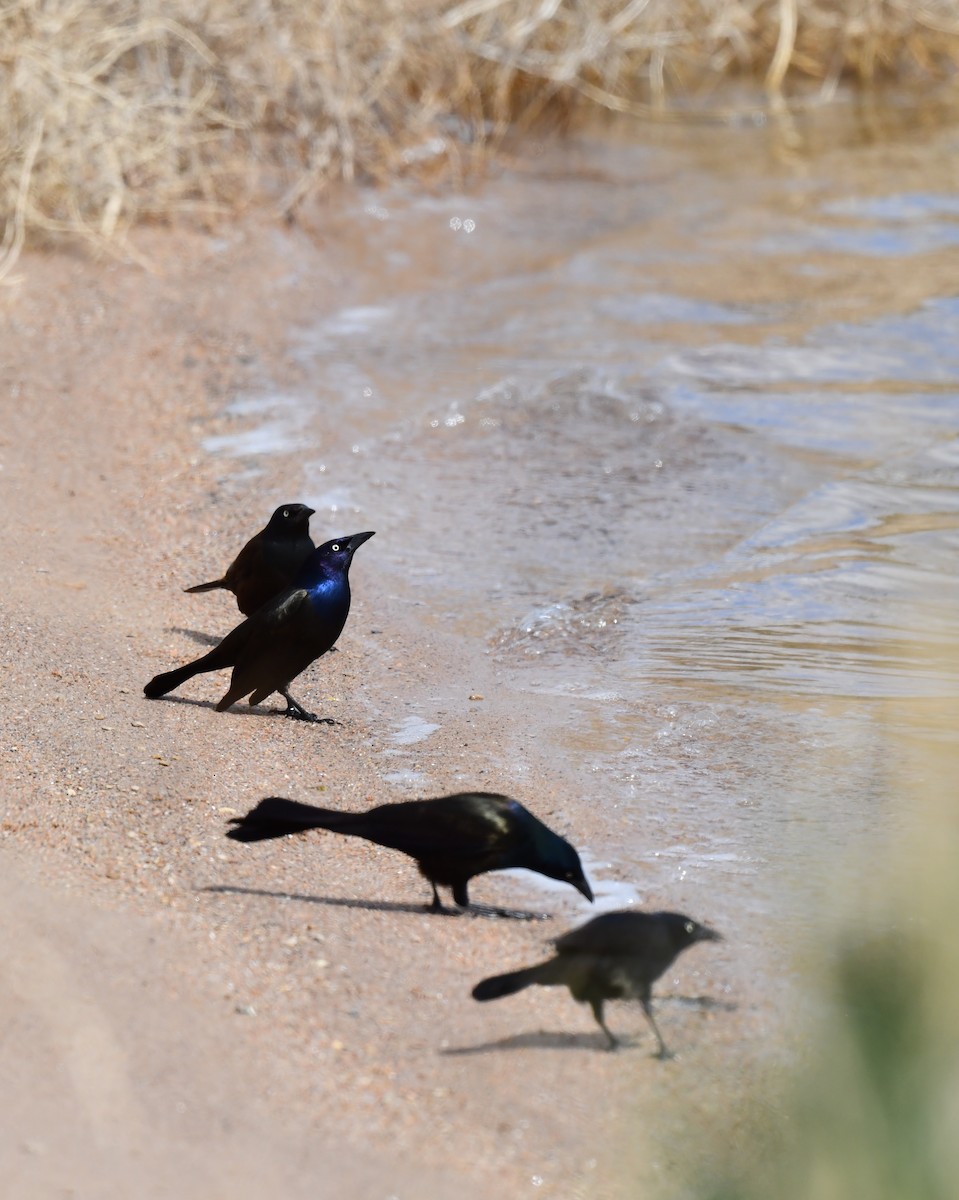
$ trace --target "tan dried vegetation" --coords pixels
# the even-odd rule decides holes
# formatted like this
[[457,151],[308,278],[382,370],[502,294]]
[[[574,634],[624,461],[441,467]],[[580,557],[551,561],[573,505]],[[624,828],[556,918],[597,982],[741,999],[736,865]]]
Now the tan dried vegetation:
[[647,114],[689,111],[703,83],[737,74],[761,81],[774,99],[812,84],[822,95],[846,75],[863,80],[950,72],[959,56],[959,0],[312,0],[0,0],[0,179],[4,218],[0,276],[12,265],[25,241],[68,235],[109,245],[138,220],[225,212],[255,198],[269,197],[285,212],[332,178],[386,179],[407,171],[462,171],[505,134],[539,121],[561,120],[583,105]]

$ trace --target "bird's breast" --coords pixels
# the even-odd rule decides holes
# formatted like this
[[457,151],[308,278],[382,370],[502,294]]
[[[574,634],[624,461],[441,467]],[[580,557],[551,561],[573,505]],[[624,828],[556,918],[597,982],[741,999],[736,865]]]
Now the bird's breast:
[[308,588],[307,592],[310,603],[315,609],[325,611],[342,606],[348,608],[350,600],[349,586],[341,580],[333,579],[325,579]]

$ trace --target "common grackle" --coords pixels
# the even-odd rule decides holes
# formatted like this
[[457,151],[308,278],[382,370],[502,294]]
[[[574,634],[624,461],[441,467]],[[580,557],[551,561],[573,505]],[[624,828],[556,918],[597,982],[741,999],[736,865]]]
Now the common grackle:
[[233,630],[207,654],[179,668],[157,675],[143,689],[148,698],[163,696],[197,674],[233,667],[230,687],[216,707],[221,712],[248,694],[252,706],[276,691],[287,701],[286,716],[311,722],[320,719],[305,710],[289,693],[289,684],[303,670],[333,646],[344,627],[350,607],[349,567],[355,550],[373,535],[371,531],[330,540],[314,550],[301,567],[293,586],[278,594]]
[[276,508],[267,525],[245,544],[221,578],[184,589],[188,593],[198,593],[223,588],[234,593],[240,611],[248,617],[276,594],[292,585],[301,566],[315,547],[308,530],[309,520],[315,510],[301,504],[286,504]]
[[227,836],[238,841],[258,841],[316,828],[360,837],[407,854],[414,859],[433,890],[432,911],[443,911],[437,885],[450,887],[457,906],[468,907],[468,882],[475,876],[494,870],[522,867],[570,884],[590,901],[594,898],[575,849],[514,799],[500,794],[470,792],[377,806],[361,814],[331,810],[276,797],[266,798],[242,818],[233,819]]
[[671,912],[642,912],[626,910],[602,914],[555,940],[556,956],[532,967],[484,979],[473,988],[472,996],[482,1002],[515,993],[531,985],[566,985],[576,1001],[589,1002],[596,1020],[608,1037],[611,1051],[619,1044],[603,1020],[603,1005],[607,999],[639,999],[658,1042],[658,1057],[670,1057],[653,1016],[651,1004],[651,984],[665,972],[680,953],[698,941],[721,940],[720,934],[684,915]]

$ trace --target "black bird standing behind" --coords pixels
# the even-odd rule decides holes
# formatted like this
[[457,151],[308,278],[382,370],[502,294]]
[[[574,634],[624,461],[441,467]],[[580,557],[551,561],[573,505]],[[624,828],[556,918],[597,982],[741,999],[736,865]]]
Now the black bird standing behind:
[[216,707],[221,712],[248,694],[252,706],[276,691],[287,701],[286,716],[307,721],[318,721],[290,695],[289,685],[303,670],[333,646],[344,627],[350,608],[349,568],[355,550],[374,534],[366,532],[331,540],[314,550],[301,567],[293,586],[275,596],[233,630],[213,650],[180,668],[155,676],[143,689],[148,698],[163,696],[197,674],[233,667],[230,687]]
[[301,504],[286,504],[276,508],[267,525],[245,544],[221,578],[184,589],[188,593],[198,593],[223,588],[234,593],[240,613],[249,616],[279,592],[291,586],[306,558],[315,548],[309,533],[309,520],[315,510]]
[[496,869],[525,868],[572,885],[591,902],[593,897],[575,848],[546,826],[516,800],[504,795],[472,792],[377,806],[361,814],[331,810],[276,797],[266,798],[245,816],[229,822],[237,826],[226,835],[237,841],[257,841],[317,828],[359,837],[402,852],[413,858],[433,889],[432,911],[443,911],[437,885],[450,886],[455,904],[465,908],[469,905],[468,884],[473,877]]
[[654,1019],[651,1006],[651,984],[665,972],[680,953],[698,941],[721,940],[720,934],[682,914],[669,912],[648,913],[628,910],[604,913],[555,940],[556,956],[532,967],[488,978],[477,984],[471,993],[476,1000],[486,1001],[515,993],[531,985],[566,985],[576,1001],[589,1002],[596,1020],[608,1037],[611,1051],[620,1044],[602,1019],[605,1000],[638,998],[658,1041],[658,1057],[670,1057]]

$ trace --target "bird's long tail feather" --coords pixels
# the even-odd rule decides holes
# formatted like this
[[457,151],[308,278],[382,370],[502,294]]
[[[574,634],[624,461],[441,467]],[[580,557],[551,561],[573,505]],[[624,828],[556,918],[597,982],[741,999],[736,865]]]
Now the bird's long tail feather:
[[226,587],[225,581],[222,578],[217,580],[211,581],[192,586],[184,589],[184,593],[200,593]]
[[487,1001],[516,993],[530,986],[538,984],[544,986],[564,982],[562,971],[557,969],[559,959],[553,958],[542,963],[520,970],[490,977],[481,981],[473,988],[472,997],[479,1001]]
[[157,675],[144,686],[144,694],[149,698],[156,698],[162,696],[175,689],[188,679],[209,669],[205,661],[205,657],[170,671]]
[[338,829],[348,833],[348,827],[356,821],[356,814],[321,808],[280,797],[267,797],[243,817],[231,819],[230,824],[237,826],[227,832],[227,837],[246,842],[271,839],[316,828]]

